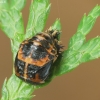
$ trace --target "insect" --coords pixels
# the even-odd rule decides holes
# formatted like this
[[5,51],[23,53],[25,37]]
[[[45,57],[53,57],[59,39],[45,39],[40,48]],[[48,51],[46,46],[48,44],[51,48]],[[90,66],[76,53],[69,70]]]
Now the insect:
[[61,52],[61,49],[64,47],[60,44],[62,43],[58,40],[58,34],[59,36],[60,32],[56,30],[51,30],[51,28],[49,29],[45,32],[41,32],[31,38],[25,40],[21,43],[15,59],[15,63],[14,64],[15,68],[15,72],[16,76],[28,83],[35,84],[41,84],[45,82],[45,81],[48,77],[50,70],[51,67],[54,62],[57,58]]

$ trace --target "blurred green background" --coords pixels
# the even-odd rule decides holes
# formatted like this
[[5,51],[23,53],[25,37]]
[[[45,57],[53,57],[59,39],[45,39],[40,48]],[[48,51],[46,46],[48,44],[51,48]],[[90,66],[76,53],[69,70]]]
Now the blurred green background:
[[[79,66],[73,71],[64,75],[60,76],[56,78],[47,86],[37,90],[34,93],[34,95],[36,95],[33,100],[76,100],[100,100],[100,59],[97,59],[90,62],[84,63]],[[84,13],[88,14],[88,12],[94,8],[97,4],[100,4],[100,0],[83,0],[85,1],[77,0],[78,1],[70,0],[50,0],[51,4],[51,9],[48,20],[46,26],[44,30],[45,30],[51,26],[54,22],[56,18],[60,18],[62,25],[62,33],[61,40],[66,49],[67,48],[69,41],[69,40],[74,33],[76,32],[77,28],[78,25]],[[12,73],[12,66],[13,64],[12,59],[12,55],[10,45],[10,41],[5,34],[1,31],[0,32],[0,75],[0,90],[2,87],[3,82],[6,77],[9,78]],[[87,35],[87,40],[88,40],[96,36],[100,35],[100,18],[98,18],[96,23],[90,34]],[[31,2],[31,0],[27,0],[27,3],[23,11],[22,10],[23,14],[25,28],[27,23],[29,12],[29,6]]]

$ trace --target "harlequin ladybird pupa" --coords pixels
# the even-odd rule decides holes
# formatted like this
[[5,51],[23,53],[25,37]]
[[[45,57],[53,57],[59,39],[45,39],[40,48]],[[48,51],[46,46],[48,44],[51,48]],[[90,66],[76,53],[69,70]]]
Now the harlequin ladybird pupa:
[[24,40],[20,45],[19,49],[16,56],[14,65],[15,67],[15,72],[16,76],[25,81],[26,82],[34,84],[40,84],[44,83],[47,78],[49,74],[50,69],[53,63],[57,58],[61,52],[62,46],[61,47],[61,43],[58,39],[58,34],[59,36],[60,32],[56,30],[52,30],[50,29],[45,32],[38,33],[38,34],[29,39]]

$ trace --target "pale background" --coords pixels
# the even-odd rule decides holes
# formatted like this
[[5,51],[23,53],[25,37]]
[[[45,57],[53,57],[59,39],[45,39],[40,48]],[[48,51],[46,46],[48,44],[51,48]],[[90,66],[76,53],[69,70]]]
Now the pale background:
[[[100,59],[96,59],[96,60],[90,62],[84,63],[79,66],[73,71],[62,76],[55,78],[49,85],[45,87],[35,91],[33,94],[37,96],[32,100],[100,100]],[[84,13],[87,13],[87,15],[89,11],[98,4],[100,4],[100,0],[57,0],[50,0],[51,4],[52,4],[51,9],[51,10],[45,29],[46,29],[54,22],[57,17],[60,17],[62,25],[62,35],[61,39],[63,43],[66,47],[67,48],[69,40],[71,37],[76,31],[78,25]],[[10,47],[10,42],[6,35],[2,32],[0,31],[0,73],[0,91],[4,80],[7,76],[8,79],[12,73],[12,66],[13,64],[12,59],[12,55]],[[98,35],[100,35],[100,18],[98,18],[96,23],[90,34],[87,35],[87,39],[93,38],[94,37]],[[26,26],[29,12],[28,13],[29,9],[30,0],[27,0],[27,4],[24,10],[23,11],[23,15],[25,23],[25,27]]]

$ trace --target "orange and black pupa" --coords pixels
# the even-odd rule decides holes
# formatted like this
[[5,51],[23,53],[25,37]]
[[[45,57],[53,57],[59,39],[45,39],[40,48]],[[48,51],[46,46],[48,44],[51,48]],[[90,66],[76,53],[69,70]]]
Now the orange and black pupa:
[[25,81],[26,82],[34,84],[41,84],[45,82],[45,81],[48,77],[50,70],[51,67],[54,62],[57,58],[61,52],[62,47],[61,43],[58,39],[58,34],[59,36],[60,32],[56,30],[52,30],[50,29],[45,32],[41,32],[31,38],[25,40],[21,43],[15,59],[15,63],[14,64],[15,68],[15,72],[16,76]]

